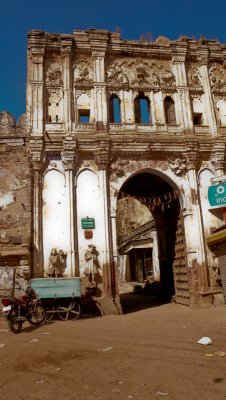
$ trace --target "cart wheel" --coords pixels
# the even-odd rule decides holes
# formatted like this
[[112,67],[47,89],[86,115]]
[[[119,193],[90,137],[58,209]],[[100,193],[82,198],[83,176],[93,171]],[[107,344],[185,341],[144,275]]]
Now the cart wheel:
[[73,300],[73,302],[72,300],[67,308],[65,305],[63,305],[58,307],[57,310],[59,317],[62,320],[74,320],[78,318],[80,314],[80,304],[77,302]]
[[48,323],[48,321],[52,320],[55,314],[55,309],[54,305],[47,307],[46,310],[46,317],[45,319]]

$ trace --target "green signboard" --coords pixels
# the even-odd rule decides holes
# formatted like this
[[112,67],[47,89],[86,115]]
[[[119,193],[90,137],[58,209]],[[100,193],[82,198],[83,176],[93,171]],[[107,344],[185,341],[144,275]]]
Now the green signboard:
[[82,218],[81,221],[82,225],[82,229],[95,229],[95,219],[93,218]]
[[226,207],[226,183],[221,183],[223,184],[214,185],[209,187],[208,190],[208,199],[211,206]]

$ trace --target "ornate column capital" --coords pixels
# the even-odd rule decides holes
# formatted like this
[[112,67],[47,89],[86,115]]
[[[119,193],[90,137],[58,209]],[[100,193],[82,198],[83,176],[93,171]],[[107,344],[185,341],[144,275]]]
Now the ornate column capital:
[[65,170],[74,170],[77,162],[78,160],[78,155],[76,152],[77,142],[75,138],[71,136],[66,136],[63,143],[63,149],[61,155]]
[[205,65],[207,66],[209,62],[209,49],[206,45],[202,44],[198,47],[198,60],[200,67],[201,65]]
[[187,170],[195,169],[194,170],[197,168],[198,160],[198,142],[189,142],[187,143],[186,144],[186,151],[184,154],[185,160],[186,158]]
[[94,159],[97,165],[99,170],[106,170],[108,167],[111,160],[110,159],[110,139],[105,137],[101,137],[97,139],[96,146],[96,151],[94,155]]
[[211,156],[211,161],[214,166],[216,170],[224,170],[225,168],[225,143],[223,140],[220,140],[216,141],[213,147],[213,148]]
[[41,170],[42,164],[43,149],[44,145],[43,144],[43,137],[32,137],[30,140],[30,156],[33,170]]

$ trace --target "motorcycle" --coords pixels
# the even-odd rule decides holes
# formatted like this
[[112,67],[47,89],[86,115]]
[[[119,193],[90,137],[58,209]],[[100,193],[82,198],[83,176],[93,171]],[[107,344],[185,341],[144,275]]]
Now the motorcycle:
[[3,315],[6,317],[9,328],[12,332],[16,334],[21,332],[23,323],[27,321],[32,325],[39,325],[45,320],[46,316],[46,310],[43,306],[40,299],[36,295],[34,288],[28,287],[24,295],[18,298],[11,296],[4,296],[2,299],[3,310]]

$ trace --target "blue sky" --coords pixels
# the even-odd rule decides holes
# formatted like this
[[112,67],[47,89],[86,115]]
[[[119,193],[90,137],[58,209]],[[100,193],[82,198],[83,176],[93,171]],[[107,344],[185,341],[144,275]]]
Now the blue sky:
[[48,32],[59,33],[71,33],[75,29],[82,29],[97,28],[112,31],[119,27],[122,33],[122,38],[139,40],[142,34],[151,33],[154,38],[160,35],[165,36],[173,40],[182,35],[198,38],[203,35],[210,39],[218,39],[221,43],[226,43],[226,0],[191,0],[187,1],[179,0],[115,0],[111,1],[101,0],[0,0],[0,111],[10,111],[17,119],[25,110],[26,61],[27,33],[33,29],[41,29]]

